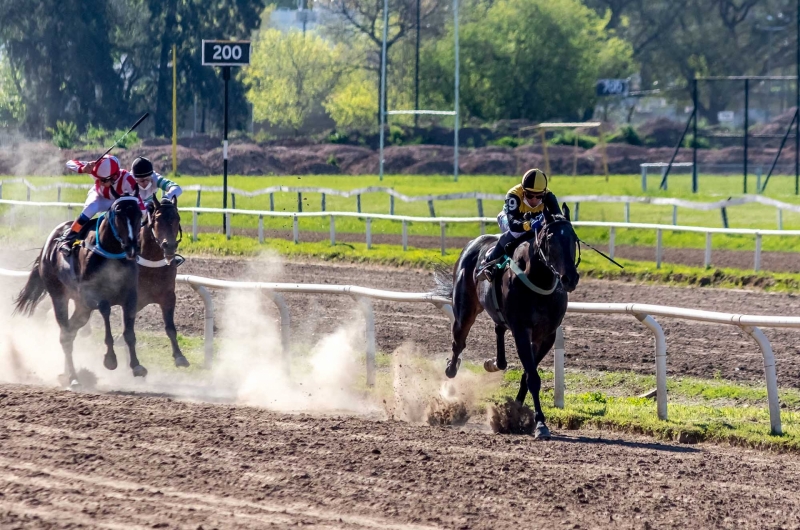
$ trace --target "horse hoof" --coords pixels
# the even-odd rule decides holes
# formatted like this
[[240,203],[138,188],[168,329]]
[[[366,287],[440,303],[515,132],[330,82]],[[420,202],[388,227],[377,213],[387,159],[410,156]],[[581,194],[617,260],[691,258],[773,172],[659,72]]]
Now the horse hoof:
[[132,369],[134,377],[145,377],[148,373],[145,367],[141,365],[138,365]]
[[502,371],[506,370],[507,366],[507,362],[505,358],[500,361],[495,363],[497,368],[501,371]]
[[72,391],[78,391],[81,389],[81,385],[79,381],[77,379],[73,379],[67,388],[67,390]]
[[497,364],[495,360],[496,359],[486,359],[484,362],[484,368],[486,372],[494,373],[500,371],[500,369]]
[[446,376],[451,379],[455,377],[461,364],[461,360],[460,357],[454,365],[451,360],[448,360],[447,365],[445,372]]
[[109,370],[114,370],[117,368],[118,364],[116,356],[113,354],[107,354],[104,358],[104,366]]
[[189,361],[182,355],[181,355],[174,358],[174,362],[176,367],[189,367],[190,365]]
[[542,422],[537,422],[534,434],[534,438],[538,440],[548,440],[551,438],[551,434],[547,426]]

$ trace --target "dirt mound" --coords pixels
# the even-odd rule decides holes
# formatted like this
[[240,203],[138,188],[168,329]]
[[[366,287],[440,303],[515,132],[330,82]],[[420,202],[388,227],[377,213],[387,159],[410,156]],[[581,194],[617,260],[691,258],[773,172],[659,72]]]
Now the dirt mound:
[[773,119],[769,123],[758,125],[752,128],[752,133],[757,134],[763,134],[782,135],[786,133],[787,129],[792,121],[796,110],[795,106],[788,109]]
[[660,117],[653,120],[646,122],[638,128],[638,132],[648,146],[657,147],[674,147],[679,141],[685,127],[685,125],[667,118]]

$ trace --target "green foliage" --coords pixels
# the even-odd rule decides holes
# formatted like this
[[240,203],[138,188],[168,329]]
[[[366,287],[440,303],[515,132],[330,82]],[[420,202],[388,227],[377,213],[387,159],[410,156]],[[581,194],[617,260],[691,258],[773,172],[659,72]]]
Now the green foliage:
[[79,138],[76,124],[71,122],[57,121],[55,128],[48,128],[47,130],[52,136],[52,140],[54,144],[61,149],[72,149],[76,144]]
[[574,131],[565,131],[556,135],[547,142],[551,145],[561,145],[574,146],[577,137],[578,147],[585,149],[591,149],[597,144],[598,140],[597,138],[591,136],[578,134]]
[[5,127],[16,126],[24,120],[26,108],[18,87],[21,83],[19,78],[19,73],[14,71],[11,67],[8,57],[4,54],[0,54],[0,126]]
[[94,149],[107,148],[117,142],[117,148],[126,149],[138,144],[140,140],[136,131],[133,131],[125,136],[126,131],[119,129],[112,131],[107,130],[101,127],[90,124],[85,133],[80,137],[84,148],[89,149]]
[[336,131],[332,131],[334,132],[330,133],[327,139],[328,143],[335,144],[347,144],[349,140],[348,135]]
[[630,145],[641,146],[645,144],[634,127],[627,125],[621,128],[615,133],[607,138],[608,143],[625,143]]
[[497,146],[515,148],[524,143],[518,138],[510,136],[505,136],[495,140],[489,141],[488,144],[493,146]]
[[345,129],[367,128],[377,123],[378,95],[367,72],[360,70],[356,70],[343,75],[335,89],[322,104],[329,115],[335,122],[338,127]]
[[[485,120],[520,118],[538,121],[558,117],[578,119],[593,106],[595,84],[602,67],[607,71],[621,71],[622,65],[630,63],[632,54],[630,46],[606,33],[600,18],[578,0],[499,0],[492,3],[480,3],[460,29],[462,70],[461,89],[461,109],[466,115]],[[447,37],[429,44],[424,51],[421,69],[422,93],[438,94],[445,103],[452,104],[453,64],[452,27]]]
[[691,148],[695,146],[699,149],[710,149],[710,142],[709,138],[703,137],[699,137],[695,139],[688,135],[683,139],[683,147]]
[[298,129],[320,106],[320,102],[330,97],[346,66],[339,61],[342,51],[342,46],[332,46],[319,35],[309,32],[305,34],[295,31],[284,33],[276,29],[266,29],[258,32],[252,43],[251,66],[244,70],[243,78],[247,88],[247,98],[253,105],[254,118],[258,121],[265,121],[273,125]]

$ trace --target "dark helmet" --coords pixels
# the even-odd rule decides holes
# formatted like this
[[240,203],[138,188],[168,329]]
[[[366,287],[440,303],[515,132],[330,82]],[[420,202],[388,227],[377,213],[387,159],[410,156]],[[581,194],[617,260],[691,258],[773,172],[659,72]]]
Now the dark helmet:
[[150,160],[144,157],[137,157],[134,161],[131,167],[131,170],[135,178],[145,178],[151,176],[153,173],[153,166]]

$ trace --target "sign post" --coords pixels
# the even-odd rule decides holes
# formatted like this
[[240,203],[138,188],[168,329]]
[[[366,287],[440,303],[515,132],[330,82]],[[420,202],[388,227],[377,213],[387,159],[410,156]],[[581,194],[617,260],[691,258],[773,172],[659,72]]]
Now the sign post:
[[[250,41],[230,41],[202,40],[202,64],[205,65],[222,67],[224,86],[223,155],[223,209],[227,209],[228,184],[228,100],[230,73],[230,67],[235,66],[240,67],[250,64]],[[227,226],[226,215],[223,215],[223,233],[227,233]]]

